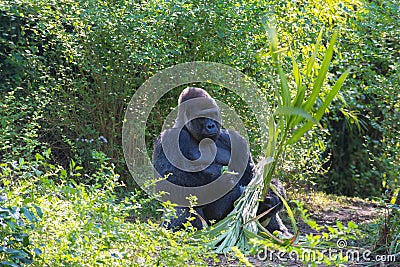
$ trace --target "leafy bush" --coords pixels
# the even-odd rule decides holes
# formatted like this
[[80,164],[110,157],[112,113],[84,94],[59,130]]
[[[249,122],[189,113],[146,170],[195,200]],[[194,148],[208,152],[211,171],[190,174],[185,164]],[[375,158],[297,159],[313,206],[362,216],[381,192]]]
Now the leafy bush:
[[[204,265],[208,258],[213,258],[201,241],[192,239],[193,233],[184,231],[173,233],[161,227],[158,223],[141,221],[139,217],[131,217],[130,213],[139,214],[143,204],[149,201],[133,194],[122,199],[117,198],[115,189],[123,185],[118,182],[118,176],[109,162],[103,162],[97,172],[90,176],[82,174],[93,182],[91,186],[75,182],[71,178],[84,170],[75,165],[69,172],[60,167],[44,162],[45,156],[37,155],[36,160],[32,162],[21,161],[1,165],[0,181],[4,185],[0,193],[10,206],[23,208],[1,208],[0,215],[2,228],[0,234],[4,241],[1,244],[2,253],[0,260],[22,265],[30,262],[34,266],[48,265],[53,266],[160,266]],[[38,216],[31,212],[33,208]],[[61,181],[56,184],[54,180]],[[26,217],[23,221],[22,214]]]
[[[2,241],[0,244],[0,263],[4,266],[14,266],[27,265],[33,262],[34,253],[40,255],[42,250],[33,247],[28,232],[34,230],[34,223],[36,223],[38,219],[28,207],[24,206],[20,208],[16,207],[7,207],[7,198],[1,195],[0,200],[0,238]],[[34,205],[38,218],[42,215],[40,208]]]
[[384,212],[384,216],[376,223],[369,225],[368,229],[372,229],[373,233],[374,242],[376,243],[375,248],[376,251],[385,253],[389,255],[397,255],[400,251],[400,199],[396,198],[390,199],[389,193],[387,196],[383,195],[381,202],[383,204]]
[[[343,43],[344,54],[340,55],[344,63],[351,64],[354,68],[353,79],[349,79],[349,89],[342,93],[346,100],[346,105],[340,115],[336,112],[332,114],[327,122],[327,127],[332,134],[332,138],[328,143],[332,151],[330,179],[331,183],[323,186],[327,192],[341,192],[348,195],[369,196],[378,196],[387,189],[398,186],[399,158],[395,156],[399,151],[400,140],[398,135],[399,127],[398,119],[400,95],[393,90],[399,86],[399,49],[400,33],[398,23],[399,12],[396,1],[373,1],[365,3],[359,10],[355,22],[347,26],[348,30]],[[359,128],[355,122],[354,115],[358,116]]]

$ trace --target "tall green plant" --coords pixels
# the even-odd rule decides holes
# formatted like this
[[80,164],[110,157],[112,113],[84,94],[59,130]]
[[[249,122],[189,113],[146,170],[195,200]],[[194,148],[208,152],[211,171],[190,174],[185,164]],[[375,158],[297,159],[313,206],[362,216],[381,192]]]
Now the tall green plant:
[[[274,28],[269,27],[268,32],[270,43],[270,54],[280,81],[280,86],[275,91],[276,108],[269,120],[269,140],[265,146],[266,158],[259,163],[255,177],[245,190],[241,197],[236,202],[234,210],[222,221],[208,228],[207,233],[215,238],[213,245],[218,253],[230,250],[234,245],[244,251],[249,251],[248,241],[252,238],[272,238],[278,243],[295,242],[299,233],[291,210],[286,202],[270,182],[275,173],[279,161],[284,153],[286,147],[296,142],[319,121],[329,105],[342,86],[350,70],[346,70],[337,80],[335,84],[323,100],[321,90],[324,84],[332,57],[335,43],[337,39],[337,32],[333,33],[329,44],[325,52],[317,77],[313,80],[312,72],[321,45],[322,31],[320,33],[311,56],[305,65],[304,71],[300,69],[292,52],[292,76],[296,84],[292,89],[279,57],[281,51],[278,46],[278,39]],[[277,237],[271,234],[258,222],[256,214],[259,200],[265,197],[270,187],[282,200],[292,222],[294,236],[290,238]],[[323,103],[316,109],[312,109],[319,100]],[[294,98],[290,95],[292,91],[296,92]]]

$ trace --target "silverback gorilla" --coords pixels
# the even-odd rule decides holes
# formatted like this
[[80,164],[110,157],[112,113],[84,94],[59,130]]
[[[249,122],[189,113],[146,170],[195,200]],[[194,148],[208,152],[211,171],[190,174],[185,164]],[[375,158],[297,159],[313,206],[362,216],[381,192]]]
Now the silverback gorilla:
[[[221,129],[221,118],[220,111],[216,103],[206,91],[200,88],[189,87],[182,91],[178,101],[178,114],[174,127],[163,131],[154,144],[153,164],[158,174],[162,177],[167,176],[167,180],[177,186],[192,187],[201,187],[220,179],[223,167],[231,171],[242,168],[240,172],[235,172],[237,178],[227,178],[222,190],[212,192],[217,195],[215,200],[205,203],[200,203],[195,207],[196,215],[191,222],[193,226],[199,229],[203,228],[202,219],[208,224],[213,220],[217,222],[227,216],[233,209],[234,204],[253,177],[255,170],[246,141],[236,131]],[[262,222],[270,218],[267,228],[270,232],[277,230],[285,234],[289,233],[279,217],[278,212],[282,209],[283,203],[271,190],[263,201],[259,202],[258,215],[275,206],[273,210],[259,220]],[[164,225],[170,229],[178,229],[194,215],[189,212],[189,207],[177,207],[175,217],[169,219]],[[276,186],[281,195],[285,197],[285,192],[281,183],[276,179],[271,182]],[[176,155],[181,154],[188,161],[177,160],[175,156],[168,156],[169,154]]]

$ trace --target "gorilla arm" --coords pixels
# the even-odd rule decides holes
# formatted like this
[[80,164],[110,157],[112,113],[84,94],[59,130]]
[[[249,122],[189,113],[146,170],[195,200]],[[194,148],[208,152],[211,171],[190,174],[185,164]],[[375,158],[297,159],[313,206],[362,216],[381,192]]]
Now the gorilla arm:
[[[221,130],[221,133],[219,137],[216,141],[216,145],[218,148],[217,156],[215,161],[221,166],[229,166],[229,171],[236,172],[241,169],[242,175],[238,181],[233,177],[231,178],[233,183],[237,181],[233,188],[227,193],[219,199],[203,207],[203,211],[208,220],[213,220],[218,221],[226,217],[234,208],[234,203],[241,195],[244,189],[243,187],[248,185],[253,177],[254,169],[254,165],[250,155],[249,155],[247,143],[244,138],[239,135],[236,131],[230,130]],[[232,150],[232,144],[236,146],[232,156],[231,154]]]
[[[162,144],[163,140],[168,140],[168,134],[176,129],[170,129],[163,132],[154,143],[153,159],[153,163],[154,167],[157,172],[157,176],[162,176],[160,177],[168,176],[167,180],[177,185],[186,186],[195,186],[196,182],[195,179],[187,179],[188,175],[189,174],[172,165],[167,158],[163,150]],[[191,224],[198,229],[202,229],[202,223],[199,217],[191,213],[189,207],[176,207],[174,216],[170,218],[165,218],[162,224],[166,228],[175,230],[181,228],[183,224],[187,222],[190,217],[194,217],[194,220],[191,221]],[[198,215],[205,217],[201,209],[195,208]],[[191,140],[183,140],[187,144],[187,142]],[[157,191],[160,191],[160,188],[157,188]]]
[[[153,163],[155,169],[161,177],[170,174],[167,180],[170,182],[180,186],[193,187],[201,186],[212,182],[220,176],[222,167],[219,162],[212,158],[210,160],[211,150],[208,145],[204,145],[202,152],[207,155],[202,155],[197,142],[189,133],[185,127],[180,130],[172,128],[163,132],[154,144]],[[229,151],[224,151],[218,147],[216,152],[216,158],[224,159],[229,158]],[[171,145],[171,139],[177,138],[177,132],[179,135],[179,143]],[[168,157],[167,159],[165,148],[169,149]],[[198,171],[193,169],[199,169]]]
[[[252,179],[254,174],[254,164],[249,151],[249,148],[246,141],[237,131],[231,130],[222,130],[220,136],[217,140],[216,144],[218,148],[222,147],[229,151],[229,159],[224,161],[228,161],[228,162],[223,162],[223,166],[228,166],[229,161],[231,159],[230,165],[231,171],[244,170],[241,178],[238,183],[241,186],[247,186]],[[223,161],[218,157],[221,155],[217,154],[217,158],[216,161],[218,162]],[[236,145],[235,146],[234,151],[232,148],[232,144]],[[243,165],[247,163],[246,167]]]

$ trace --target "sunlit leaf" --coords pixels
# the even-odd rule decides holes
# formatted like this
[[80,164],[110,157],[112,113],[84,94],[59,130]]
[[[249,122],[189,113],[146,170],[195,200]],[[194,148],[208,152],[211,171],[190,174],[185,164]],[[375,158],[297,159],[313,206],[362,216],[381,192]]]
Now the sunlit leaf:
[[313,116],[304,110],[304,109],[296,107],[279,107],[275,110],[274,114],[275,116],[280,115],[293,115],[300,116],[312,122],[317,123],[317,121],[316,119],[312,117]]
[[308,99],[303,106],[303,107],[306,111],[310,111],[313,106],[314,105],[317,98],[318,97],[324,81],[326,77],[332,57],[333,53],[334,45],[337,39],[338,33],[334,32],[328,47],[325,52],[324,59],[323,61],[317,77],[314,83],[311,94]]
[[306,77],[308,77],[310,75],[314,65],[315,59],[318,53],[319,48],[322,38],[323,29],[322,28],[318,36],[314,49],[310,58],[307,64],[306,73]]

